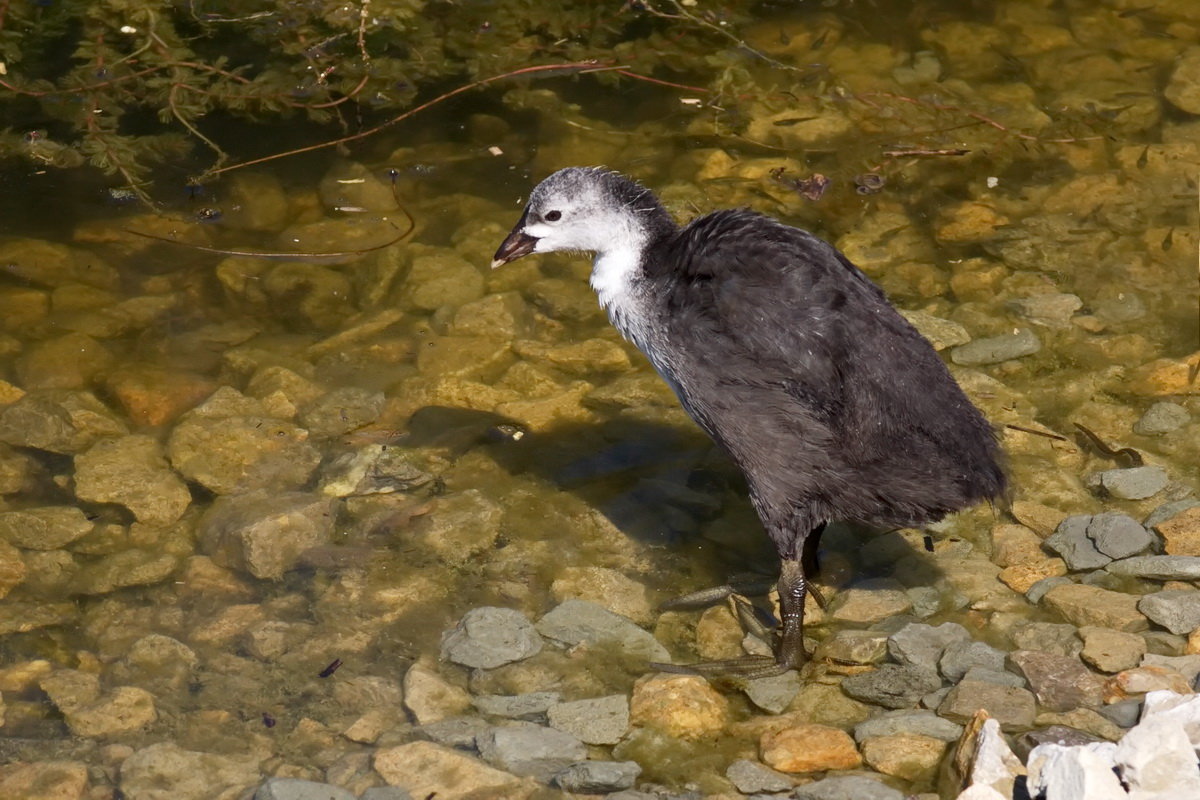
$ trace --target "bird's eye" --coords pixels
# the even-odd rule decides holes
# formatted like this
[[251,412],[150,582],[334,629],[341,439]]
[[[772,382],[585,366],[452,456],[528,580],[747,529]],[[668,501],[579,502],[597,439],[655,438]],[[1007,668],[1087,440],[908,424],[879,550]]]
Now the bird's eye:
[[562,215],[560,211],[556,210],[551,210],[544,215],[544,220],[551,222],[555,222],[560,220]]

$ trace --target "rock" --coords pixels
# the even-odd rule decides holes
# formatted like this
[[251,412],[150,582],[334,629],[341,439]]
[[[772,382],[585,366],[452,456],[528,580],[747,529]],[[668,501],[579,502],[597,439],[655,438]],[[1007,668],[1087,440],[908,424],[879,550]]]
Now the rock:
[[970,642],[970,635],[965,628],[956,623],[947,622],[937,626],[920,623],[909,623],[888,638],[887,646],[889,655],[901,664],[935,670],[945,650],[951,644]]
[[24,581],[27,575],[27,567],[20,551],[0,538],[0,598],[6,597],[13,589]]
[[442,657],[468,667],[490,669],[527,658],[539,652],[542,647],[542,641],[537,631],[524,615],[513,609],[490,607],[482,607],[467,612],[455,628],[444,633],[442,639]]
[[471,698],[464,690],[449,683],[425,662],[419,660],[408,669],[403,680],[404,705],[418,724],[427,725],[460,714],[471,707]]
[[491,725],[479,717],[470,716],[448,718],[421,725],[414,732],[420,737],[444,746],[462,750],[474,750],[476,738],[490,730]]
[[1077,656],[1082,648],[1082,641],[1075,626],[1066,624],[1031,622],[1018,625],[1011,633],[1011,637],[1017,649],[1042,651],[1067,656]]
[[484,293],[484,279],[478,268],[454,253],[441,249],[429,248],[426,253],[414,257],[401,292],[401,302],[404,306],[418,310],[431,311],[443,306],[461,306],[482,297]]
[[1142,596],[1137,605],[1138,610],[1151,620],[1177,634],[1187,634],[1200,627],[1200,592],[1193,590],[1166,590]]
[[1111,677],[1105,686],[1105,703],[1112,704],[1146,693],[1161,690],[1168,690],[1183,694],[1190,694],[1192,690],[1186,679],[1175,670],[1156,666],[1143,666],[1123,671]]
[[1133,633],[1148,628],[1146,617],[1137,609],[1138,597],[1093,586],[1077,584],[1054,586],[1042,599],[1042,603],[1058,613],[1077,626],[1096,625]]
[[[870,717],[874,709],[844,693],[840,684],[826,684],[809,681],[802,681],[800,691],[790,705],[790,714],[796,714],[801,721],[829,725],[842,728],[848,728]],[[766,721],[778,721],[774,718],[766,717]]]
[[102,695],[99,679],[95,674],[76,670],[64,669],[55,672],[41,680],[39,684],[54,704],[64,715],[72,734],[84,737],[102,737],[135,732],[154,722],[157,718],[153,696],[143,689],[129,686],[118,687]]
[[[33,489],[32,485],[39,470],[39,465],[33,458],[7,445],[0,443],[0,495],[15,494]],[[2,398],[0,398],[0,405],[4,404]]]
[[249,756],[231,756],[185,750],[172,743],[157,743],[136,751],[121,764],[119,786],[125,796],[142,800],[208,800],[230,789],[244,789],[257,784],[260,777],[257,759]]
[[482,758],[486,761],[509,772],[523,776],[532,776],[546,782],[572,762],[584,760],[587,755],[587,748],[579,739],[561,731],[528,722],[513,722],[502,726],[494,726],[476,738],[476,745]]
[[842,690],[851,697],[872,704],[894,709],[914,707],[923,696],[940,688],[942,684],[941,679],[935,670],[922,667],[891,664],[885,664],[873,671],[848,677],[842,683]]
[[912,608],[912,602],[899,582],[894,579],[884,578],[859,581],[856,585],[842,591],[834,601],[831,616],[834,621],[856,625],[870,625],[885,619],[907,613]]
[[1073,581],[1069,578],[1065,577],[1065,562],[1062,562],[1064,568],[1062,575],[1051,575],[1040,579],[1036,581],[1026,589],[1025,594],[1030,603],[1036,604],[1040,603],[1045,594],[1057,586],[1073,584]]
[[1164,715],[1146,715],[1141,722],[1125,734],[1115,748],[1114,757],[1120,775],[1129,788],[1131,797],[1200,797],[1200,770],[1197,766],[1197,754],[1183,726],[1176,720]]
[[981,709],[970,719],[945,766],[942,783],[944,789],[952,785],[969,785],[973,787],[985,787],[1005,798],[1012,797],[1017,780],[1024,772],[1023,766],[1009,747],[998,722]]
[[630,723],[630,704],[626,695],[609,695],[611,696],[558,703],[548,709],[548,720],[551,727],[572,735],[587,744],[596,745],[612,745],[620,741],[628,730]]
[[1186,408],[1176,403],[1165,401],[1160,401],[1151,405],[1133,426],[1133,431],[1139,435],[1154,436],[1169,433],[1179,429],[1190,422],[1191,416]]
[[962,676],[962,680],[971,681],[978,681],[1000,685],[1027,688],[1027,680],[1020,675],[1012,673],[979,666],[973,666]]
[[26,394],[16,401],[0,409],[0,442],[22,447],[30,447],[57,453],[72,454],[88,448],[102,437],[128,434],[127,426],[91,393],[68,390],[44,390]]
[[613,762],[609,761],[582,761],[571,765],[554,775],[553,783],[567,792],[597,793],[618,791],[632,787],[643,769],[634,761]]
[[0,797],[24,800],[85,800],[89,784],[88,765],[82,762],[58,760],[31,762],[14,761],[0,767]]
[[636,659],[649,661],[670,662],[670,656],[666,649],[649,633],[629,620],[611,612],[601,606],[581,600],[568,599],[542,617],[535,626],[543,636],[569,646],[584,644],[594,647],[614,648]]
[[1097,474],[1099,484],[1110,497],[1126,500],[1139,500],[1151,497],[1163,490],[1169,482],[1169,476],[1164,468],[1157,466],[1141,466],[1129,468],[1106,470]]
[[1114,559],[1099,550],[1092,538],[1088,536],[1088,527],[1093,517],[1084,515],[1068,517],[1061,523],[1056,531],[1045,540],[1045,546],[1062,556],[1071,570],[1089,570],[1103,567]]
[[1081,706],[1094,707],[1101,705],[1102,695],[1102,680],[1089,672],[1077,658],[1038,651],[1020,650],[1009,655],[1010,662],[1028,681],[1039,703],[1043,708],[1053,711],[1068,711]]
[[1000,671],[1005,667],[1005,653],[982,642],[973,641],[950,644],[946,649],[939,662],[940,673],[952,683],[961,679],[970,668],[977,667]]
[[725,773],[725,777],[734,785],[737,790],[745,794],[751,794],[759,792],[783,792],[791,789],[794,784],[791,778],[758,762],[747,759],[737,759],[730,764]]
[[114,503],[128,508],[139,521],[152,525],[168,525],[179,519],[191,503],[191,494],[184,483],[169,467],[158,442],[147,435],[131,435],[123,437],[102,439],[86,451],[75,456],[75,494],[82,500],[99,503]]
[[887,656],[889,637],[883,631],[852,630],[838,630],[819,644],[814,654],[814,659],[831,661],[839,664],[856,665],[864,665],[878,663]]
[[798,787],[791,796],[797,800],[904,800],[905,796],[902,792],[872,778],[859,775],[827,777]]
[[0,635],[26,632],[48,626],[77,624],[80,614],[77,605],[71,602],[61,603],[21,602],[8,598],[5,603],[0,603]]
[[1200,48],[1193,47],[1184,53],[1177,61],[1164,91],[1164,95],[1173,105],[1190,114],[1200,114]]
[[413,453],[403,448],[381,444],[365,444],[327,460],[321,465],[318,489],[322,494],[334,497],[360,496],[378,494],[404,494],[417,493],[434,485],[435,477],[422,469]]
[[933,711],[923,710],[900,710],[885,712],[860,723],[854,727],[854,737],[860,744],[870,738],[893,736],[900,734],[912,734],[947,742],[954,742],[961,736],[963,729],[961,725],[939,717]]
[[[472,700],[473,705],[483,714],[514,719],[527,719],[533,721],[545,720],[550,708],[560,702],[559,692],[544,691],[542,692],[532,692],[516,695],[476,695]],[[574,735],[578,735],[574,731],[566,730]]]
[[1138,665],[1146,651],[1145,639],[1135,634],[1111,630],[1102,627],[1088,626],[1079,629],[1085,643],[1081,655],[1083,660],[1103,672],[1113,673],[1132,668]]
[[1065,293],[1045,293],[1009,301],[1008,307],[1017,314],[1032,323],[1055,329],[1065,330],[1071,326],[1071,317],[1083,306],[1083,302],[1077,295]]
[[193,650],[178,640],[161,634],[147,634],[134,642],[124,656],[113,668],[113,679],[141,686],[163,694],[183,691],[188,687],[199,659]]
[[1024,525],[1008,524],[993,525],[991,532],[991,561],[1002,567],[1006,567],[1036,562],[1045,559],[1045,554],[1042,548],[1043,537]]
[[598,372],[626,372],[632,364],[624,347],[612,340],[596,338],[564,344],[553,344],[529,340],[514,342],[514,351],[522,358],[537,364],[554,368],[574,375],[591,376]]
[[976,681],[962,681],[951,689],[937,709],[937,714],[956,722],[964,723],[971,719],[978,710],[983,709],[1007,731],[1027,729],[1033,725],[1036,709],[1034,694],[1026,689]]
[[380,749],[374,755],[373,764],[375,769],[389,785],[404,788],[415,798],[427,798],[434,795],[440,800],[462,800],[485,797],[496,800],[526,800],[536,789],[536,784],[491,767],[472,757],[447,747],[429,742],[413,742],[408,744]]
[[270,492],[261,489],[227,497],[219,497],[200,521],[198,531],[201,548],[219,565],[248,572],[259,579],[278,580],[297,563],[302,553],[310,549],[328,544],[334,531],[336,511],[333,499],[322,495],[299,492]]
[[1037,353],[1041,348],[1041,342],[1034,333],[1027,329],[1021,329],[1016,332],[987,338],[976,339],[951,350],[951,361],[961,366],[975,366],[993,364]]
[[79,508],[72,506],[46,506],[15,511],[0,512],[0,538],[17,547],[36,550],[57,550],[81,538],[93,530],[94,525]]
[[1059,558],[1047,558],[1034,562],[1006,567],[997,575],[998,579],[1015,592],[1026,594],[1034,586],[1046,579],[1067,575],[1068,569],[1066,562]]
[[893,735],[867,739],[862,744],[863,758],[867,764],[878,771],[907,781],[922,782],[932,780],[948,744],[941,740],[916,734],[902,733]]
[[499,535],[504,509],[490,497],[476,488],[439,496],[430,510],[413,521],[406,531],[406,543],[429,552],[448,565],[460,566],[494,547]]
[[18,358],[17,369],[20,385],[28,391],[43,389],[86,389],[110,367],[114,357],[108,348],[92,337],[81,333],[70,333],[65,335],[34,344]]
[[759,745],[762,761],[771,767],[788,773],[805,773],[836,769],[850,769],[860,766],[862,760],[851,737],[842,730],[828,726],[811,724],[801,724],[762,734]]
[[1029,777],[1027,783],[1031,796],[1058,796],[1060,792],[1069,797],[1087,798],[1087,800],[1125,800],[1128,796],[1114,771],[1113,758],[1114,745],[1104,742],[1070,747],[1049,743],[1036,746],[1029,756]]
[[358,796],[349,790],[329,784],[293,778],[276,778],[269,779],[260,786],[253,796],[253,800],[358,800]]
[[1150,653],[1144,656],[1141,666],[1156,666],[1174,670],[1183,676],[1189,685],[1195,686],[1197,677],[1200,676],[1200,655],[1167,656]]
[[1045,505],[1024,500],[1015,500],[1012,505],[1012,514],[1021,524],[1027,527],[1043,538],[1051,534],[1067,515],[1058,509]]
[[630,720],[633,725],[649,727],[678,738],[696,740],[723,731],[728,724],[730,712],[727,700],[702,678],[693,675],[651,674],[640,678],[635,682],[630,703]]
[[105,387],[134,424],[139,426],[156,427],[170,423],[211,395],[219,385],[211,379],[194,373],[170,370],[147,364],[131,364],[117,367],[105,375]]
[[1032,730],[1024,733],[1017,737],[1015,744],[1015,751],[1018,756],[1027,759],[1032,750],[1039,745],[1049,743],[1066,747],[1070,747],[1101,742],[1106,740],[1092,734],[1074,728],[1061,725],[1052,725],[1046,728]]
[[1173,556],[1200,556],[1200,507],[1194,506],[1185,509],[1170,518],[1157,523],[1153,528],[1163,537],[1166,554]]
[[639,625],[652,623],[656,617],[646,586],[612,569],[595,566],[567,567],[558,574],[551,586],[551,594],[558,603],[570,598],[588,601],[604,607],[613,613],[629,618]]
[[966,329],[960,324],[923,311],[901,309],[900,313],[938,351],[969,342],[971,338]]
[[759,708],[776,715],[787,709],[800,690],[801,680],[797,671],[790,670],[780,675],[746,680],[744,690],[748,698]]
[[363,388],[350,386],[337,388],[323,395],[303,410],[300,416],[301,423],[312,435],[329,438],[340,436],[370,425],[378,419],[384,408],[385,398],[382,392],[368,390]]
[[1200,580],[1200,557],[1167,555],[1165,556],[1139,556],[1112,562],[1106,567],[1106,571],[1114,575],[1144,578],[1164,581],[1171,580]]
[[1087,537],[1091,539],[1098,551],[1114,559],[1120,559],[1132,556],[1149,548],[1155,543],[1154,537],[1140,524],[1128,515],[1112,512],[1105,512],[1090,517],[1086,529]]

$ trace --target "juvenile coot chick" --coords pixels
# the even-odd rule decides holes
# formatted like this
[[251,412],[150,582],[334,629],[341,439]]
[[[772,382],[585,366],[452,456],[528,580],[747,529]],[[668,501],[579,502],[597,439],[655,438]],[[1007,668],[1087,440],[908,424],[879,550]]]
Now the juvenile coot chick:
[[565,250],[595,252],[590,282],[615,327],[645,354],[694,420],[729,453],[746,475],[752,502],[782,561],[778,588],[782,623],[773,661],[756,674],[779,673],[798,666],[805,660],[802,631],[807,573],[819,534],[830,520],[855,521],[882,528],[918,526],[1002,493],[1006,485],[993,430],[960,389],[931,345],[889,304],[881,290],[831,245],[805,232],[746,209],[716,211],[679,228],[651,191],[616,173],[600,168],[565,168],[536,186],[522,216],[496,253],[493,268],[528,254]]

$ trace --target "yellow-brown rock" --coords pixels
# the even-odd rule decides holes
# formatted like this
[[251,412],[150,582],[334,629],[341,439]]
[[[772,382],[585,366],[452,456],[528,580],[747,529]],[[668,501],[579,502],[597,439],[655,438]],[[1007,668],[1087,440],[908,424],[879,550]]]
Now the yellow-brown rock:
[[861,765],[862,760],[851,737],[840,729],[822,725],[800,724],[777,731],[765,733],[760,740],[760,751],[763,762],[780,771],[794,773],[803,773],[842,769],[851,769]]
[[654,728],[675,737],[694,740],[720,733],[729,723],[729,702],[703,678],[691,675],[653,674],[644,676],[635,683],[630,704],[630,718],[633,725]]
[[934,738],[917,734],[902,733],[866,739],[862,745],[863,756],[866,763],[883,774],[894,776],[909,781],[925,781],[932,778],[946,750],[947,743]]
[[1166,689],[1181,694],[1193,694],[1192,689],[1185,677],[1174,670],[1152,665],[1122,671],[1107,681],[1104,687],[1104,701],[1109,704],[1157,690]]
[[1200,507],[1193,507],[1184,510],[1153,527],[1163,537],[1165,544],[1165,552],[1170,555],[1193,556],[1200,556]]
[[1023,594],[1037,582],[1043,578],[1066,575],[1068,570],[1065,561],[1059,558],[1044,558],[1035,562],[1009,566],[1000,571],[998,578],[1006,585],[1015,591]]

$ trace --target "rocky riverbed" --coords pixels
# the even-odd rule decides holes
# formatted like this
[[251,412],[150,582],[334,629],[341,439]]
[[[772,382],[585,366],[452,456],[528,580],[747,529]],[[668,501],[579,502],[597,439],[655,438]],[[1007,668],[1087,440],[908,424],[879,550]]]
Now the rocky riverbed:
[[[775,91],[778,74],[755,62],[765,90],[730,116],[673,94],[655,97],[636,137],[551,89],[512,88],[525,128],[488,108],[463,115],[461,143],[432,132],[390,153],[328,163],[317,181],[238,171],[219,185],[204,219],[134,212],[69,222],[62,237],[6,230],[0,256],[0,797],[64,800],[403,800],[606,796],[614,800],[789,797],[822,800],[1065,798],[1167,797],[1199,782],[1196,689],[1200,665],[1200,345],[1196,342],[1200,75],[1200,15],[1193,3],[1109,3],[1073,11],[1008,0],[988,22],[951,21],[922,29],[908,46],[885,44],[828,13],[743,30],[747,46],[797,69],[819,57],[826,68],[822,99]],[[809,605],[810,662],[797,674],[721,685],[648,667],[766,652],[725,604],[694,612],[659,612],[662,599],[776,567],[735,471],[691,423],[648,364],[605,323],[580,258],[525,259],[493,272],[486,267],[536,179],[564,164],[605,161],[656,188],[679,216],[742,203],[811,228],[837,244],[877,282],[946,357],[961,384],[997,426],[1015,486],[1011,503],[969,510],[925,531],[873,532],[835,525],[824,535],[819,585],[830,606]],[[947,154],[901,141],[944,125]],[[186,246],[304,253],[292,259],[215,254]],[[412,239],[373,251],[405,227],[397,196],[418,223]],[[1052,128],[1062,116],[1080,120],[1075,134]],[[821,199],[816,171],[834,178]]]

